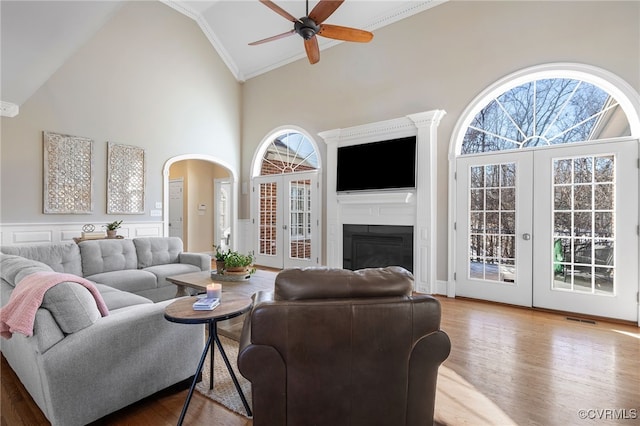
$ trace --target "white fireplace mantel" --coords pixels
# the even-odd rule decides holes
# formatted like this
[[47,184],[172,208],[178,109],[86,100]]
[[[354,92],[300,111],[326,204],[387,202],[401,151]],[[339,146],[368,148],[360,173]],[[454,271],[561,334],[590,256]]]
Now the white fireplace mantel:
[[[416,291],[434,294],[436,286],[436,234],[435,230],[437,206],[436,185],[437,163],[436,155],[437,143],[437,128],[441,119],[446,113],[442,109],[408,115],[405,117],[342,129],[335,129],[319,133],[327,145],[327,160],[326,164],[327,178],[327,265],[333,267],[342,267],[342,230],[344,224],[410,225],[414,226],[414,274]],[[416,135],[417,150],[416,189],[406,191],[370,191],[343,193],[336,193],[337,161],[337,147],[402,138]]]

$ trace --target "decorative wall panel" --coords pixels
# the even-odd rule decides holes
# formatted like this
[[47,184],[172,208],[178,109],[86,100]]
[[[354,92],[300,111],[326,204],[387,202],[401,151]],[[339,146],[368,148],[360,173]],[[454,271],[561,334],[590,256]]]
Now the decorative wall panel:
[[93,141],[90,139],[44,131],[43,135],[44,155],[44,185],[43,189],[44,201],[43,210],[45,214],[83,214],[92,213],[93,209],[92,189],[93,185]]
[[145,209],[145,153],[144,149],[138,147],[108,142],[108,170],[107,193],[107,214],[143,214]]

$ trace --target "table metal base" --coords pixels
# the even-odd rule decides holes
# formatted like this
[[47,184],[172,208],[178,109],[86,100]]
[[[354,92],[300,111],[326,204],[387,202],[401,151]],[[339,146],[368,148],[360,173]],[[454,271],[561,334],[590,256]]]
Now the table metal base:
[[178,426],[182,425],[189,405],[199,377],[201,373],[209,348],[211,348],[210,359],[210,385],[209,389],[213,389],[214,379],[214,348],[211,343],[213,339],[220,352],[238,393],[246,410],[248,416],[252,417],[252,413],[247,401],[222,345],[217,333],[217,320],[208,321],[209,327],[209,334],[201,357],[192,383],[189,390],[188,395],[179,418]]

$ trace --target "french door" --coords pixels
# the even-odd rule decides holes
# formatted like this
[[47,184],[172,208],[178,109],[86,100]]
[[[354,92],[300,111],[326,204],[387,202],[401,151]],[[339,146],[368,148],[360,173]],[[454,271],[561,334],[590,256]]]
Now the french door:
[[256,264],[278,268],[316,266],[319,261],[319,246],[318,185],[316,172],[271,175],[256,177],[253,186],[255,205],[253,216],[256,237],[255,250]]
[[526,151],[460,157],[457,162],[456,283],[456,295],[495,301],[634,321],[638,321],[638,159],[638,141],[623,141],[595,144],[565,145]]
[[533,201],[531,197],[533,185],[533,158],[530,153],[511,152],[460,158],[457,162],[457,206],[458,216],[456,222],[456,295],[531,307],[533,274],[532,265]]

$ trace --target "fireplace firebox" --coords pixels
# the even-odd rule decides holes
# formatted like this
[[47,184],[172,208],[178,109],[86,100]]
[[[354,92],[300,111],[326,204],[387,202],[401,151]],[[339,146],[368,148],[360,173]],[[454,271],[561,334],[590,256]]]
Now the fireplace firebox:
[[374,267],[401,266],[413,273],[413,226],[383,225],[369,225],[343,224],[343,268],[353,270]]

